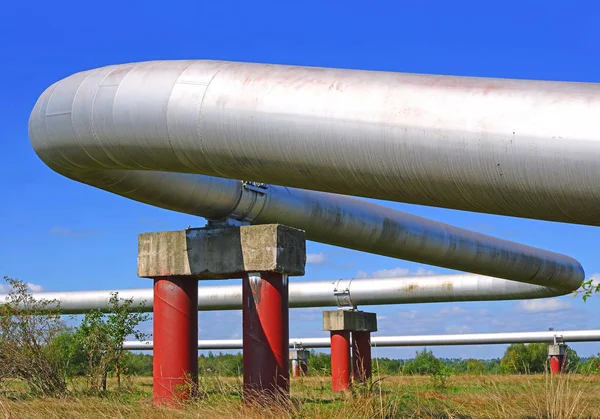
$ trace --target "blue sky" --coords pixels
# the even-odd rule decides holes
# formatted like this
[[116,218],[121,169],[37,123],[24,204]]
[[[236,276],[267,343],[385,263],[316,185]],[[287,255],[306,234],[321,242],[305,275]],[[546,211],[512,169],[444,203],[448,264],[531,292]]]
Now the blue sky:
[[[0,93],[0,189],[3,201],[0,207],[0,275],[14,276],[49,290],[103,289],[151,286],[150,281],[136,277],[137,233],[204,225],[204,220],[147,206],[68,180],[52,172],[35,156],[28,141],[27,120],[36,99],[48,85],[77,71],[118,63],[157,59],[213,59],[425,73],[593,82],[600,82],[600,6],[597,2],[511,1],[326,2],[130,1],[107,0],[100,2],[61,1],[53,2],[4,2],[0,9],[0,80],[4,81]],[[379,313],[380,335],[541,330],[554,329],[599,328],[600,295],[585,303],[568,296],[537,303],[501,302],[364,307]],[[589,277],[600,272],[596,243],[599,236],[597,228],[461,212],[386,202],[384,205],[500,237],[569,254],[581,261]],[[315,262],[308,265],[305,280],[332,279],[386,270],[397,273],[416,272],[420,267],[412,263],[309,242],[308,250]],[[200,338],[226,338],[240,335],[240,312],[200,313]],[[295,336],[320,336],[321,309],[299,309],[291,312],[291,334]],[[503,353],[503,346],[433,348],[439,356],[497,357]],[[401,358],[411,356],[415,349],[377,349],[377,355]],[[575,344],[578,353],[586,355],[600,351],[600,344]],[[436,272],[449,272],[435,267],[423,267]]]

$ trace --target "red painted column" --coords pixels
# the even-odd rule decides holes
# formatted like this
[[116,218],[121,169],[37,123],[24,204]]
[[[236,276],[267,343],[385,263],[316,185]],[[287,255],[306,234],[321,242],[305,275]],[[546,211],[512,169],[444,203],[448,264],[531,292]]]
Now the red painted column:
[[296,378],[300,376],[300,361],[295,359],[293,360],[292,361],[292,377]]
[[332,392],[338,392],[348,390],[350,385],[350,331],[331,331],[331,360],[332,382]]
[[154,279],[154,307],[153,330],[154,339],[153,360],[153,401],[155,405],[168,404],[181,400],[189,399],[195,392],[197,386],[198,376],[198,284],[197,280],[184,277],[164,277]]
[[300,366],[300,370],[302,373],[302,375],[306,376],[308,373],[308,365],[307,361],[303,360],[301,360],[300,362],[299,360]]
[[550,365],[551,373],[554,374],[559,374],[562,372],[564,360],[564,355],[559,355],[557,356],[550,356]]
[[372,375],[372,362],[371,355],[370,332],[352,332],[352,348],[353,370],[353,374],[354,380],[363,383],[370,379]]
[[243,357],[244,379],[244,398],[249,401],[275,397],[289,397],[289,327],[288,278],[286,274],[272,273],[247,273],[243,279]]

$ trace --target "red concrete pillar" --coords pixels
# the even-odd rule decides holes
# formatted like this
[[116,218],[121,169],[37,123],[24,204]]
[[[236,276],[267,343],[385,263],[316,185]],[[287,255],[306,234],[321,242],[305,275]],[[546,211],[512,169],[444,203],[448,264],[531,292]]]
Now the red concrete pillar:
[[370,332],[352,332],[352,348],[353,370],[353,376],[355,381],[362,382],[364,383],[370,379],[372,375],[372,368]]
[[332,382],[332,392],[339,392],[348,390],[350,385],[350,331],[331,331],[331,360]]
[[548,346],[548,353],[550,360],[550,369],[552,374],[559,374],[564,371],[566,359],[567,351],[567,346],[563,343],[559,343]]
[[153,356],[153,401],[155,405],[170,404],[179,400],[185,400],[189,398],[195,393],[198,379],[198,281],[190,278],[173,276],[154,279]]
[[550,356],[550,365],[551,373],[554,374],[559,374],[561,373],[563,369],[564,359],[564,355],[560,355],[556,356]]
[[247,273],[243,279],[243,357],[244,379],[244,397],[248,401],[273,397],[289,397],[289,331],[288,278],[286,274],[272,273]]
[[306,376],[308,373],[308,364],[306,360],[300,360],[299,362],[300,366],[300,370],[302,374],[302,375]]
[[292,361],[292,377],[296,378],[300,376],[300,369],[299,360],[295,359],[294,359]]

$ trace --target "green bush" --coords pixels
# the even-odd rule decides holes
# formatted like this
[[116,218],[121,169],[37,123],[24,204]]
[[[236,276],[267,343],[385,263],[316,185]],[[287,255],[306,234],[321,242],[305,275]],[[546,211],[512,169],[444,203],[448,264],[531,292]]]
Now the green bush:
[[311,354],[307,364],[308,366],[308,376],[326,376],[331,375],[331,359],[329,354],[323,353],[318,353],[314,351],[311,351]]
[[415,358],[409,361],[404,365],[402,370],[403,374],[412,375],[432,375],[440,373],[444,367],[442,361],[435,357],[432,351],[428,351],[425,347],[421,352],[417,351]]
[[466,369],[468,374],[475,375],[480,375],[484,373],[485,369],[483,362],[480,360],[471,358],[466,360]]

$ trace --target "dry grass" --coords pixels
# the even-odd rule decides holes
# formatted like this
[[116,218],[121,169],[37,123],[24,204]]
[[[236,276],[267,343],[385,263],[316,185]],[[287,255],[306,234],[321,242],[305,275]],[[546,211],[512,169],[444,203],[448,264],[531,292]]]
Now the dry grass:
[[296,379],[292,382],[292,409],[287,409],[283,403],[269,408],[262,406],[246,406],[241,399],[241,381],[235,378],[201,378],[199,399],[178,409],[153,408],[151,402],[151,378],[139,378],[131,381],[128,392],[122,394],[110,393],[105,397],[88,397],[77,391],[65,399],[31,398],[14,391],[11,396],[0,396],[0,417],[13,418],[146,418],[341,418],[557,418],[600,418],[600,376],[568,375],[556,376],[540,375],[536,376],[453,376],[445,390],[434,390],[428,377],[389,377],[373,385],[371,389],[356,389],[353,394],[332,395],[328,377],[312,377]]

